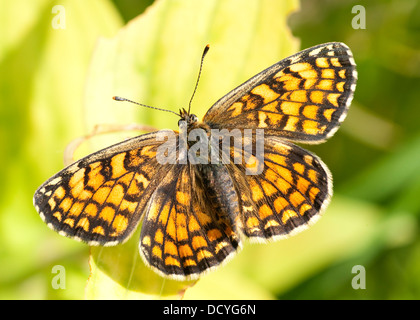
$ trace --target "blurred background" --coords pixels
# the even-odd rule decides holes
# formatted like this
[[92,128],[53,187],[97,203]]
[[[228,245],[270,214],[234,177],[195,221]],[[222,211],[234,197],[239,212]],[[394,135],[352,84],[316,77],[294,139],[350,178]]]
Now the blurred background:
[[[42,0],[1,0],[0,9],[0,299],[158,298],[221,299],[420,299],[420,241],[419,232],[420,210],[420,3],[415,0],[387,0],[355,1],[323,0],[279,1],[235,0],[198,2],[190,0],[135,1],[124,0],[58,1]],[[152,276],[136,282],[137,276],[147,274],[139,257],[124,263],[137,264],[126,277],[115,279],[107,264],[124,260],[117,246],[108,251],[94,251],[92,260],[88,246],[62,237],[47,228],[32,206],[32,196],[38,186],[63,167],[63,153],[69,142],[90,132],[95,124],[119,124],[138,123],[175,129],[178,120],[166,114],[112,101],[112,95],[120,95],[149,105],[176,110],[187,105],[195,83],[201,52],[208,42],[211,46],[192,109],[201,118],[211,104],[239,84],[270,65],[302,49],[328,41],[341,41],[350,46],[355,58],[359,76],[354,101],[340,130],[326,143],[306,148],[318,154],[329,167],[334,177],[334,197],[323,218],[308,230],[287,240],[266,244],[251,244],[245,241],[243,250],[224,267],[202,278],[196,283],[174,283]],[[129,134],[102,138],[84,147],[83,155],[120,140]],[[57,269],[53,266],[62,266],[65,273],[57,289]],[[128,249],[139,240],[137,234],[128,242]],[[166,297],[165,287],[175,287]],[[105,297],[100,291],[110,292]]]

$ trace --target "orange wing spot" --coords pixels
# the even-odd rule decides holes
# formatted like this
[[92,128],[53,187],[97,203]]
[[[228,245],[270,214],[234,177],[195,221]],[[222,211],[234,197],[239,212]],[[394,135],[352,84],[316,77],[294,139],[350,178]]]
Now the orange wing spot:
[[267,114],[265,112],[259,111],[258,114],[258,119],[259,121],[258,126],[259,128],[263,128],[267,127],[267,123],[265,122],[267,117]]
[[306,106],[305,106],[302,112],[302,114],[306,117],[310,119],[317,119],[317,113],[319,109],[319,107],[315,105],[308,105]]
[[307,79],[304,84],[304,88],[308,90],[313,88],[316,83],[317,83],[318,79],[316,78],[312,79]]
[[232,112],[230,116],[233,117],[235,117],[241,114],[242,112],[243,104],[240,102],[234,102],[227,110]]
[[340,93],[334,94],[332,93],[327,96],[328,101],[334,106],[337,107],[339,107],[338,99],[341,95]]
[[92,231],[92,233],[100,234],[101,235],[105,235],[105,232],[102,226],[99,226],[95,227]]
[[[299,177],[297,183],[297,189],[303,194],[305,194],[308,188],[309,188],[310,182],[307,180],[301,177]],[[303,175],[303,172],[302,173]]]
[[100,188],[94,194],[92,199],[97,202],[97,203],[102,204],[104,203],[108,195],[112,188],[104,186]]
[[302,202],[304,202],[306,199],[300,192],[296,191],[290,195],[289,198],[292,205],[296,208],[298,208]]
[[169,256],[165,258],[165,265],[173,265],[175,266],[180,267],[180,262],[176,259],[172,257]]
[[156,246],[154,246],[152,250],[152,255],[159,258],[160,259],[162,259],[162,251],[160,247]]
[[58,211],[57,211],[53,213],[53,215],[57,220],[61,222],[62,218],[62,216],[60,212]]
[[162,225],[166,225],[169,216],[170,210],[170,204],[168,201],[163,207],[161,210],[159,217],[159,221]]
[[[188,240],[188,233],[185,222],[185,215],[183,214],[178,214],[177,217],[177,223],[176,228],[177,240],[179,241]],[[180,220],[179,216],[183,216],[182,220],[181,218]],[[179,222],[182,221],[182,224]]]
[[138,202],[133,202],[126,200],[122,200],[122,201],[120,205],[120,210],[123,211],[127,211],[131,214],[132,214],[136,211],[138,204]]
[[113,219],[115,215],[115,211],[112,207],[106,206],[100,211],[99,216],[101,219],[110,223]]
[[342,67],[342,64],[340,63],[338,58],[331,58],[330,61],[333,66],[338,67]]
[[318,122],[311,120],[304,120],[303,123],[303,127],[304,131],[308,134],[315,135],[319,133],[320,131],[319,127],[318,126]]
[[310,92],[310,98],[313,103],[322,104],[324,100],[324,92],[316,90]]
[[245,167],[247,168],[248,172],[248,174],[253,175],[257,175],[260,171],[259,172],[260,166],[262,164],[258,159],[258,158],[253,155],[250,155],[248,159],[246,159],[246,162]]
[[175,222],[173,216],[174,209],[172,209],[171,214],[171,215],[168,220],[167,224],[166,229],[167,234],[173,239],[176,239],[176,229]]
[[[191,247],[187,244],[183,245],[181,245],[178,250],[179,252],[179,256],[182,258],[189,257],[193,256],[193,253]],[[174,255],[176,255],[175,253]]]
[[56,189],[53,195],[53,197],[54,197],[60,200],[63,199],[66,194],[65,190],[61,185],[60,187]]
[[273,185],[268,182],[264,180],[262,180],[261,183],[262,189],[263,187],[263,193],[264,191],[265,195],[269,197],[278,192],[278,191]]
[[50,210],[53,211],[56,206],[57,203],[56,202],[52,196],[48,201],[49,207],[50,205]]
[[83,202],[74,202],[71,208],[70,209],[69,214],[73,216],[78,216],[82,213],[85,203]]
[[133,181],[130,186],[127,190],[127,195],[133,196],[137,196],[140,195],[141,191],[138,187],[137,185],[138,184],[134,182],[136,181]]
[[196,231],[201,229],[201,228],[198,222],[195,218],[196,217],[192,216],[189,218],[188,227],[191,232]]
[[337,110],[335,109],[328,109],[324,110],[323,114],[325,118],[329,121],[331,121],[332,117],[332,114]]
[[72,229],[74,226],[74,221],[75,223],[74,219],[68,218],[66,218],[63,222],[63,223],[69,225]]
[[144,236],[142,240],[142,244],[145,246],[150,247],[151,244],[151,240],[150,236]]
[[217,229],[212,229],[207,232],[207,236],[210,242],[211,241],[212,241],[220,239],[222,237],[222,233]]
[[83,180],[85,176],[85,168],[82,168],[75,172],[73,176],[71,178],[69,182],[69,185],[72,190],[74,188],[79,184],[80,180],[83,184]]
[[118,184],[116,184],[112,189],[107,199],[107,202],[111,203],[117,206],[119,206],[124,196],[124,189],[122,185]]
[[165,241],[164,249],[164,253],[167,254],[173,255],[174,256],[178,255],[178,250],[175,244],[171,241]]
[[102,170],[102,166],[99,161],[90,165],[91,170],[88,175],[88,181],[87,185],[91,187],[95,190],[99,189],[105,181],[105,180],[104,176],[100,173],[101,168]]
[[265,105],[261,110],[273,112],[275,113],[278,112],[277,106],[278,108],[278,102],[276,101],[274,101],[270,103]]
[[310,170],[312,169],[308,170],[308,176],[311,181],[315,184],[317,184],[318,180],[318,173],[314,170]]
[[340,92],[344,92],[344,88],[345,82],[338,82],[336,85],[337,90]]
[[96,205],[92,203],[90,203],[85,207],[84,212],[89,216],[95,217],[97,215],[98,209]]
[[268,217],[273,215],[273,211],[271,209],[267,204],[263,204],[259,209],[258,211],[260,219],[262,220]]
[[264,198],[264,194],[259,185],[253,180],[251,180],[249,184],[250,186],[253,201],[256,203]]
[[255,217],[249,217],[246,222],[246,224],[247,228],[252,230],[259,226],[259,220]]
[[325,79],[323,80],[322,80],[318,83],[317,88],[323,90],[327,91],[331,91],[334,90],[334,82],[333,80]]
[[325,79],[334,79],[335,77],[335,73],[333,69],[322,69],[321,73],[321,77]]
[[78,198],[80,195],[84,190],[84,183],[83,179],[82,179],[70,189],[71,193],[71,194],[74,198]]
[[309,197],[312,203],[314,203],[316,198],[316,197],[320,191],[321,190],[315,187],[310,188]]
[[191,259],[186,259],[183,263],[183,265],[184,267],[195,266],[197,265],[195,261]]
[[260,105],[258,103],[248,95],[247,95],[242,98],[243,103],[244,101],[245,103],[243,110],[247,111],[253,109],[254,109]]
[[214,255],[209,252],[210,251],[204,250],[199,250],[197,253],[197,260],[200,261],[207,258],[212,258],[213,256]]
[[277,213],[279,213],[286,208],[289,204],[289,202],[283,197],[279,197],[277,198],[276,198],[273,204],[274,204],[274,207]]
[[307,70],[300,72],[299,73],[300,76],[305,79],[316,79],[318,78],[318,74],[316,70],[312,69],[308,69],[310,70]]
[[298,215],[295,211],[291,210],[287,210],[283,212],[282,219],[282,223],[285,224],[289,221],[288,220],[292,218],[293,217],[298,217]]
[[62,211],[64,213],[68,212],[70,209],[73,202],[71,198],[67,197],[60,203],[59,207]]
[[128,225],[128,219],[122,215],[117,215],[114,220],[112,224],[112,226],[115,231],[112,235],[118,236],[126,230]]
[[329,66],[328,59],[324,57],[320,58],[318,58],[315,60],[316,64],[319,68],[328,68]]
[[142,148],[140,153],[142,157],[143,156],[144,156],[148,158],[154,158],[156,155],[156,151],[152,149],[155,147],[153,145],[149,145]]
[[271,227],[277,227],[281,225],[276,221],[274,220],[271,220],[267,221],[267,222],[264,227],[264,229],[267,229]]
[[300,72],[306,70],[311,70],[312,68],[311,64],[306,62],[301,62],[303,63],[297,63],[293,64],[289,67],[292,72]]
[[118,178],[127,173],[127,171],[124,164],[126,154],[125,152],[123,153],[118,154],[111,158],[111,163],[110,163],[112,170],[112,179],[114,179]]
[[[273,182],[276,186],[279,191],[286,194],[291,186],[292,180],[293,180],[291,172],[287,169],[283,169],[280,166],[279,171],[277,174],[273,171],[270,172],[270,173],[265,175],[267,179],[268,180]],[[285,179],[290,179],[290,183]],[[270,170],[267,170],[267,174],[269,171]],[[277,176],[280,175],[280,178]]]
[[312,209],[312,206],[306,203],[302,204],[302,205],[299,210],[300,215],[302,216],[308,211]]
[[305,169],[304,165],[300,163],[297,163],[297,162],[293,164],[293,166],[294,170],[298,172],[299,174],[303,174],[303,173]]
[[266,157],[267,158],[277,164],[281,166],[287,166],[286,161],[286,157],[278,154],[267,154]]
[[215,252],[216,254],[225,247],[230,245],[227,242],[223,241],[218,243],[215,246]]
[[176,193],[176,198],[177,202],[185,206],[189,204],[191,200],[191,198],[189,194],[184,192],[178,191]]
[[162,229],[158,229],[155,233],[154,239],[155,241],[156,242],[160,244],[163,244],[163,234],[161,230]]
[[269,121],[272,125],[276,125],[283,119],[283,115],[277,114],[269,114],[268,117]]
[[346,71],[347,70],[343,69],[338,72],[338,73],[340,77],[340,78],[345,79],[346,77]]
[[281,109],[283,113],[287,115],[291,115],[298,116],[300,112],[299,112],[302,105],[302,103],[301,103],[285,101],[281,103]]
[[295,78],[292,79],[283,83],[283,89],[289,91],[297,90],[299,89],[300,81],[299,79]]
[[289,116],[285,126],[284,126],[283,130],[288,131],[296,131],[296,125],[298,124],[299,120],[299,118],[294,116]]
[[313,157],[308,155],[305,155],[303,159],[304,159],[304,160],[308,165],[313,166]]
[[90,191],[85,189],[79,194],[78,199],[81,200],[88,200],[92,197],[93,193]]
[[195,251],[196,250],[199,248],[206,247],[208,246],[208,245],[207,241],[201,236],[194,236],[192,240],[192,245]]
[[307,91],[305,90],[298,90],[291,92],[289,100],[291,101],[298,102],[307,102]]
[[89,231],[89,227],[90,223],[89,224],[89,219],[85,217],[84,217],[80,219],[77,224],[76,227],[82,227],[83,230],[87,232]]
[[194,211],[196,212],[196,216],[199,222],[202,226],[204,226],[212,222],[212,218],[208,215],[202,212],[198,207],[199,206],[194,206]]

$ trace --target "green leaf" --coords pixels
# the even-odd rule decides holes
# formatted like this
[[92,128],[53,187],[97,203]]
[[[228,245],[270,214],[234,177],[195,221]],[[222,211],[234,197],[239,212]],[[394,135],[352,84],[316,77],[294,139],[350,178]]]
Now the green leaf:
[[[37,1],[18,0],[14,1],[2,1],[0,15],[0,151],[0,178],[3,187],[0,196],[0,260],[0,297],[6,299],[58,299],[63,298],[74,299],[83,297],[83,290],[88,272],[87,256],[88,250],[87,246],[62,237],[50,230],[41,220],[32,204],[32,199],[35,189],[44,181],[63,167],[63,150],[70,140],[83,133],[83,112],[82,101],[87,70],[97,36],[112,36],[122,24],[117,12],[106,1],[94,0],[86,2],[41,0]],[[67,290],[54,290],[51,285],[52,267],[57,264],[65,266],[67,282]],[[58,4],[64,7],[66,14],[66,28],[54,30],[52,22],[57,13],[52,13],[52,8]]]
[[[192,103],[192,112],[201,118],[211,105],[225,94],[255,74],[293,53],[298,52],[298,41],[294,39],[287,25],[287,19],[290,13],[297,9],[298,1],[221,0],[201,1],[156,1],[141,15],[128,23],[114,38],[100,40],[93,56],[86,88],[86,119],[89,129],[99,124],[118,123],[122,125],[134,122],[155,126],[160,129],[167,128],[176,129],[178,118],[171,114],[111,100],[112,96],[117,95],[156,107],[177,111],[183,107],[187,108],[197,77],[201,54],[206,44],[210,44],[210,50],[206,57],[197,93]],[[165,280],[156,275],[145,266],[138,253],[139,234],[135,234],[126,244],[110,248],[92,248],[91,273],[87,287],[87,297],[92,299],[101,298],[181,298],[184,291],[192,285],[192,281],[180,282]],[[242,286],[242,294],[262,298],[273,297],[270,293],[256,289],[253,284]],[[106,142],[102,141],[102,146],[111,142],[108,137]],[[209,297],[216,292],[208,292]]]

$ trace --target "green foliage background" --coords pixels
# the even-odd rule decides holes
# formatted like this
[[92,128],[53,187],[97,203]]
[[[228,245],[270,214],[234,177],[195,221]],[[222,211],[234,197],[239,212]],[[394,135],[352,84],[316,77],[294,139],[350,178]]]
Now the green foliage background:
[[[138,1],[120,0],[59,1],[42,0],[3,0],[0,4],[0,224],[0,299],[162,298],[209,299],[420,299],[420,239],[419,235],[420,203],[420,132],[418,107],[420,99],[420,4],[415,0],[374,0],[364,3],[367,21],[365,30],[352,29],[352,7],[361,3],[356,1],[300,0],[280,1],[234,0],[201,2],[185,0]],[[312,228],[290,239],[264,245],[244,243],[244,248],[229,264],[194,283],[176,283],[156,276],[143,266],[140,258],[135,255],[137,234],[124,246],[92,249],[90,259],[88,246],[59,236],[44,225],[32,205],[32,194],[41,183],[63,167],[63,152],[69,141],[90,132],[97,123],[137,123],[174,128],[178,120],[168,115],[114,102],[110,98],[117,94],[158,107],[177,108],[186,106],[194,85],[201,51],[208,42],[211,46],[193,107],[199,118],[221,96],[262,69],[300,49],[328,41],[343,41],[351,47],[358,67],[359,77],[354,103],[341,129],[325,144],[308,147],[325,161],[333,173],[335,194],[326,215]],[[366,269],[366,290],[354,290],[351,285],[354,265],[363,265]],[[53,5],[62,4],[66,10],[66,30],[52,29]],[[66,271],[66,289],[53,289],[53,265],[63,265]],[[126,134],[98,139],[86,148],[85,153],[120,140]]]

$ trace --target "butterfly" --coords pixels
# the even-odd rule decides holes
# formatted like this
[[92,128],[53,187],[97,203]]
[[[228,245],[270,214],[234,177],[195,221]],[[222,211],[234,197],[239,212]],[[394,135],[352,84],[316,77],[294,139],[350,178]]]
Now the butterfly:
[[[147,133],[116,144],[82,158],[56,174],[38,188],[34,196],[34,206],[45,223],[60,234],[93,245],[113,246],[126,241],[142,221],[139,243],[139,251],[145,263],[160,275],[179,280],[196,279],[206,272],[217,268],[234,256],[242,246],[242,239],[262,242],[279,239],[295,234],[313,224],[325,210],[332,196],[332,179],[328,168],[316,155],[298,146],[293,142],[313,144],[323,142],[334,134],[346,116],[354,94],[357,78],[356,65],[349,47],[343,43],[331,42],[309,48],[282,60],[254,76],[216,102],[207,112],[202,121],[184,109],[178,114],[184,126],[180,132],[171,132],[175,145],[174,154],[181,154],[181,144],[189,151],[193,148],[192,141],[185,141],[185,135],[199,129],[208,137],[216,130],[252,132],[247,138],[244,133],[240,138],[254,144],[262,141],[261,157],[246,152],[234,144],[222,149],[223,156],[231,161],[200,162],[186,158],[164,163],[158,159],[163,145],[170,140],[159,139],[159,132]],[[253,172],[253,165],[245,161],[245,156],[255,161],[261,170]],[[263,130],[263,138],[258,140],[256,130]],[[241,161],[232,161],[239,153]]]

